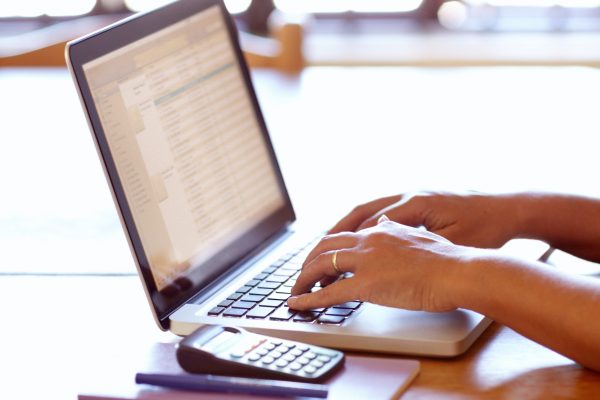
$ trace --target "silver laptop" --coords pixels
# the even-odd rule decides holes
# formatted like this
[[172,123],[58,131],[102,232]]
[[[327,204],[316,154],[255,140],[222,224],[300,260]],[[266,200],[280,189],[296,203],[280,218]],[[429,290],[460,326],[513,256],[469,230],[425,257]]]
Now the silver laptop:
[[465,351],[491,322],[477,313],[465,310],[443,313],[413,312],[354,302],[308,312],[289,310],[285,302],[307,252],[319,235],[299,229],[238,42],[235,27],[221,0],[183,0],[144,14],[139,14],[69,44],[66,49],[68,63],[92,131],[100,157],[154,317],[161,328],[184,336],[203,324],[222,324],[240,326],[256,332],[344,349],[452,357]]

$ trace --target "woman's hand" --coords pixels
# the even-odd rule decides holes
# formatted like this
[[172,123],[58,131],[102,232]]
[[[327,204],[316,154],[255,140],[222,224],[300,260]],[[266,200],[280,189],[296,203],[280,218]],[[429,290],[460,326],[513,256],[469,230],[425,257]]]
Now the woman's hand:
[[376,200],[357,207],[332,228],[329,233],[337,233],[347,231],[358,231],[375,225],[380,217],[385,214],[392,220],[402,224],[414,227],[423,226],[429,231],[442,236],[454,243],[469,246],[484,248],[496,248],[500,247],[518,234],[520,202],[522,200],[520,195],[487,195],[478,193],[458,194],[428,192],[424,193],[397,195]]
[[[356,232],[346,232],[328,235],[315,247],[306,259],[301,273],[292,289],[293,297],[288,300],[288,305],[295,309],[308,309],[330,306],[348,301],[357,300],[388,306],[414,310],[441,311],[451,310],[457,307],[451,293],[458,285],[459,281],[455,277],[456,271],[465,260],[470,250],[453,244],[442,237],[433,233],[409,227],[388,220],[384,220],[375,226]],[[324,282],[325,286],[320,290],[313,293],[308,293],[317,281]],[[353,276],[345,279],[337,280],[340,272],[351,272]],[[339,271],[334,268],[333,258],[335,254],[335,265]]]

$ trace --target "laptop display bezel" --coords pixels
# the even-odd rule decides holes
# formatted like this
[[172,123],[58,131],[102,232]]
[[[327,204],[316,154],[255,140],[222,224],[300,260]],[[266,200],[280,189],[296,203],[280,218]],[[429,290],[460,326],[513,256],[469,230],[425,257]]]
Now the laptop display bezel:
[[[156,319],[162,329],[166,331],[169,327],[169,315],[220,276],[237,267],[242,260],[263,243],[280,232],[296,219],[295,215],[254,89],[244,57],[238,41],[237,30],[222,1],[216,0],[181,0],[152,11],[136,15],[68,44],[66,50],[67,61],[78,90],[106,176],[141,278]],[[222,264],[218,271],[209,275],[202,275],[202,271],[195,269],[180,283],[174,282],[168,293],[158,291],[130,208],[126,199],[124,188],[118,174],[114,159],[111,154],[107,140],[83,67],[87,63],[208,9],[214,6],[219,6],[246,89],[269,155],[284,202],[283,206],[274,212],[224,250],[216,262]]]

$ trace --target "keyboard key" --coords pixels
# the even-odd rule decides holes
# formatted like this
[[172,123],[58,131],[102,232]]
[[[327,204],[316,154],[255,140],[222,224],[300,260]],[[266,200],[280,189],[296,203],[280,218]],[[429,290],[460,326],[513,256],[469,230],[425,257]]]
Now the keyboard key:
[[279,300],[284,301],[288,299],[290,297],[289,294],[285,293],[274,293],[268,296],[268,298],[272,300]]
[[288,269],[284,267],[285,268],[280,268],[273,273],[273,276],[284,276],[289,278],[290,277],[296,273],[296,270],[290,269]]
[[274,272],[277,268],[276,266],[272,266],[265,268],[263,272],[263,273],[270,274]]
[[350,301],[352,302],[348,302],[334,306],[337,308],[338,308],[357,309],[362,303],[358,301]]
[[223,307],[217,307],[219,306],[215,307],[208,312],[208,315],[218,315],[226,309]]
[[350,309],[345,309],[333,307],[333,308],[328,309],[325,313],[326,315],[341,316],[347,316],[349,315],[354,311]]
[[227,310],[223,313],[223,316],[230,317],[240,317],[244,315],[248,310],[246,309],[236,308],[232,308]]
[[261,280],[255,278],[247,282],[245,286],[255,287],[255,286],[259,284]]
[[291,287],[283,286],[276,290],[277,293],[284,293],[290,295],[291,295]]
[[271,289],[275,289],[279,287],[280,285],[280,283],[276,282],[264,281],[266,282],[262,282],[256,287],[260,288]]
[[287,308],[278,308],[272,315],[271,313],[270,319],[273,320],[281,321],[285,321],[289,320],[296,315],[296,312],[292,311],[291,311]]
[[[273,270],[267,273],[271,273],[276,269],[284,265],[288,259],[286,258],[282,258],[273,263],[270,268],[273,268]],[[267,272],[267,270],[264,271]]]
[[318,318],[318,322],[324,324],[330,324],[337,325],[342,323],[345,319],[346,318],[342,316],[328,315],[322,315]]
[[239,300],[240,301],[237,301],[230,307],[234,308],[249,309],[255,306],[256,304],[256,303]]
[[249,294],[253,295],[257,295],[266,296],[273,292],[271,291],[273,290],[269,289],[253,288],[249,293]]
[[319,313],[311,311],[301,311],[303,312],[299,312],[293,317],[294,322],[311,322],[315,320],[319,315]]
[[255,280],[261,281],[265,279],[268,275],[268,273],[263,273],[265,272],[261,273],[255,276],[254,279]]
[[266,297],[257,295],[245,294],[241,299],[242,301],[253,302],[257,303],[261,301]]
[[227,297],[227,299],[232,300],[238,300],[244,294],[240,293],[236,293],[238,292],[234,293],[233,293]]
[[247,318],[262,319],[267,317],[267,316],[273,312],[273,308],[266,307],[262,307],[258,306],[260,307],[256,307],[249,311],[246,315]]
[[241,293],[246,293],[252,289],[252,287],[250,286],[243,286],[236,290],[236,292]]
[[280,306],[283,302],[282,300],[274,300],[268,299],[263,301],[258,305],[265,307],[269,307],[276,308]]
[[275,282],[282,283],[288,280],[290,278],[287,276],[275,275],[271,275],[265,279],[265,281],[270,282]]
[[218,304],[218,307],[223,307],[225,308],[230,306],[234,301],[232,300],[224,300]]

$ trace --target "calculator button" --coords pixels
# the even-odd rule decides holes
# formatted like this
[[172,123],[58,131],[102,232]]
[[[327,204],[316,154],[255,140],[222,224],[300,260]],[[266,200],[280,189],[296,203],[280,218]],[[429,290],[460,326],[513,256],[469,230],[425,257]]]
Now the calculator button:
[[309,352],[304,355],[307,359],[312,360],[316,358],[317,356],[318,355],[313,352]]
[[308,374],[313,374],[318,370],[314,367],[309,365],[310,366],[308,366],[304,368],[304,372]]
[[292,371],[297,371],[301,369],[302,369],[302,365],[296,362],[294,362],[290,364],[289,367]]
[[321,355],[317,358],[317,360],[323,362],[323,363],[327,363],[332,360],[331,359],[329,356]]
[[299,349],[294,349],[289,353],[292,354],[294,356],[299,356],[303,354],[303,353],[304,352]]
[[272,343],[267,343],[264,347],[265,349],[270,351],[271,350],[275,349],[277,346]]
[[309,360],[305,357],[301,357],[296,360],[296,361],[301,364],[304,365],[308,364],[311,361]]
[[273,358],[278,359],[282,357],[282,353],[278,351],[272,351],[274,352],[270,352],[272,353],[270,354]]
[[260,360],[260,359],[262,356],[257,353],[251,354],[248,358],[249,361],[254,362]]
[[283,359],[277,361],[276,365],[278,368],[282,368],[286,367],[289,363],[287,360]]
[[290,349],[287,345],[283,345],[278,348],[278,351],[282,353],[287,353]]
[[268,354],[269,352],[269,351],[263,348],[258,350],[257,349],[256,354],[257,354],[261,356],[264,356]]
[[233,358],[242,358],[245,354],[245,352],[243,351],[236,351],[234,352],[233,352],[229,355]]
[[283,359],[289,362],[291,362],[297,359],[296,358],[296,357],[290,354],[288,354],[284,356]]
[[272,343],[277,346],[281,345],[282,343],[281,341],[277,340],[271,340],[271,344]]
[[310,365],[318,369],[323,367],[325,364],[323,362],[316,360],[315,360],[311,362]]
[[309,350],[309,346],[303,345],[299,345],[298,344],[297,349],[303,352],[305,352]]
[[275,360],[273,357],[267,356],[262,359],[262,363],[266,365],[272,364]]

